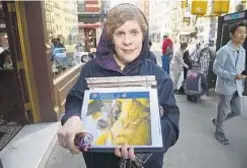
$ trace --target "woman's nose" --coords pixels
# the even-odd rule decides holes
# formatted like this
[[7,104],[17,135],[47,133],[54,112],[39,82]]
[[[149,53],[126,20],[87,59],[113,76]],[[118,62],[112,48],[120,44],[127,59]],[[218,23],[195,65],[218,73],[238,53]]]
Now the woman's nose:
[[125,45],[130,45],[131,43],[131,37],[128,35],[126,35],[123,42],[124,42]]

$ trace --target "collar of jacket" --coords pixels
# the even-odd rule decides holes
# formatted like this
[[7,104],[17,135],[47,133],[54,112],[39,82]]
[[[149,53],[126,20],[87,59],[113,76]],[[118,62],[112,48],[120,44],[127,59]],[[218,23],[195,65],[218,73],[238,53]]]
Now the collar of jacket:
[[[237,50],[234,45],[231,39],[227,44],[227,45],[230,50],[230,51],[234,52],[238,51]],[[245,51],[243,47],[241,46],[243,45],[240,45],[239,50],[240,52],[244,52]]]

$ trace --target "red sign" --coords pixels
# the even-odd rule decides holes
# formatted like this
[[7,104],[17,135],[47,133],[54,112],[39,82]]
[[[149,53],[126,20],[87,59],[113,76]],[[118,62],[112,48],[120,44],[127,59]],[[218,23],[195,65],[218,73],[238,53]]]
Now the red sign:
[[100,11],[100,7],[98,1],[99,0],[85,0],[85,12],[99,12]]

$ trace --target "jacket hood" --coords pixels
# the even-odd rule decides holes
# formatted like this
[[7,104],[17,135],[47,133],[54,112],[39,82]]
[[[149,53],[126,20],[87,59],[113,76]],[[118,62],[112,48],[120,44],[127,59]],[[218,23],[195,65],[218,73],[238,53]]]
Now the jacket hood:
[[[120,71],[120,69],[115,60],[113,56],[115,51],[113,42],[107,35],[105,27],[104,27],[101,34],[97,48],[96,53],[96,63],[100,65],[102,67],[111,70]],[[142,49],[139,56],[132,62],[130,64],[134,63],[137,64],[141,63],[148,57],[149,53],[148,34],[148,30],[147,30],[144,35],[144,41],[143,39]],[[148,29],[148,24],[147,20],[145,16],[141,10],[139,10],[140,12],[143,16],[146,22]],[[117,6],[113,8],[117,8],[119,6],[118,4]],[[122,5],[124,4],[119,4]]]

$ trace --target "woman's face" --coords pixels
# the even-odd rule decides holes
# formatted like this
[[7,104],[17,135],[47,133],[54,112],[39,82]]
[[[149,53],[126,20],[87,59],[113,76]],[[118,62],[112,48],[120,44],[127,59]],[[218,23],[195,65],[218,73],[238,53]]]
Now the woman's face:
[[118,61],[125,65],[135,60],[139,55],[142,49],[143,35],[142,31],[138,22],[139,21],[131,20],[130,21],[126,21],[122,26],[115,30],[115,31],[113,34],[113,42],[115,46],[115,49],[117,56]]

